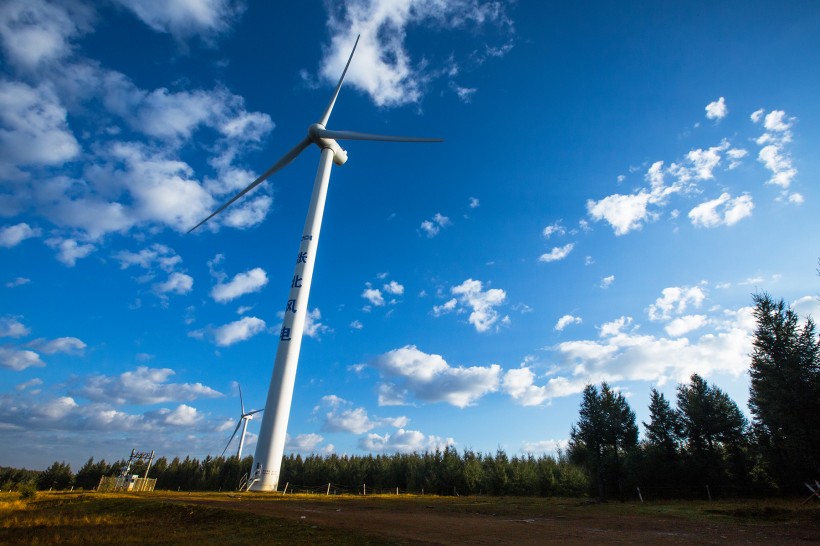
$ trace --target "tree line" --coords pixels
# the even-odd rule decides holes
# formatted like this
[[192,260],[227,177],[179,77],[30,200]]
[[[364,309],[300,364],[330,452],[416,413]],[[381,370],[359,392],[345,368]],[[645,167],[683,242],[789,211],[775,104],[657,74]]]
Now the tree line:
[[[577,422],[571,426],[569,448],[556,456],[508,455],[502,450],[487,454],[449,447],[434,452],[385,455],[291,455],[284,457],[279,482],[300,489],[331,485],[336,492],[366,486],[368,491],[399,491],[434,494],[574,496],[588,494],[602,499],[648,497],[700,498],[800,493],[804,482],[820,478],[820,437],[817,426],[820,409],[820,343],[811,318],[802,324],[793,309],[763,293],[754,295],[756,325],[750,367],[750,411],[753,417],[750,423],[735,402],[723,391],[696,373],[677,387],[674,404],[653,387],[642,441],[635,414],[624,396],[606,383],[584,387]],[[156,488],[171,490],[233,490],[250,471],[253,457],[207,457],[202,460],[159,457],[152,465],[147,476],[157,479]],[[111,464],[91,458],[74,475],[68,463],[56,462],[43,472],[0,467],[0,489],[5,490],[27,484],[41,489],[96,488],[102,476],[119,475],[128,465],[124,459]],[[145,472],[144,461],[131,467],[130,473],[142,476]]]
[[809,318],[801,325],[798,315],[781,300],[776,302],[766,293],[754,295],[754,317],[756,321],[750,367],[750,411],[754,419],[750,423],[734,401],[723,391],[694,373],[688,383],[677,385],[675,406],[655,389],[651,391],[648,422],[643,422],[645,438],[639,442],[636,418],[625,397],[604,382],[601,386],[587,385],[583,392],[578,422],[572,426],[568,453],[571,461],[583,466],[590,479],[592,493],[600,498],[633,496],[639,489],[657,497],[693,497],[770,495],[776,493],[794,494],[803,490],[803,483],[820,479],[820,436],[817,429],[820,416],[820,345],[813,321]]

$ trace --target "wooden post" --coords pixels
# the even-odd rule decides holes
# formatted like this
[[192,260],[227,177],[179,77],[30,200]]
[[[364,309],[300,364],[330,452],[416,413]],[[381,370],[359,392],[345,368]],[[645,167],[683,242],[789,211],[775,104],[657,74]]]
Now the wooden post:
[[707,483],[706,488],[708,499],[711,503],[712,499],[712,498],[709,486]]
[[284,496],[286,494],[289,484],[289,482],[286,482],[286,484],[282,494]]
[[396,494],[398,497],[399,493],[399,489],[400,488],[396,487]]
[[329,482],[327,487],[326,496],[329,496],[330,486],[331,488],[331,483]]
[[636,487],[639,498],[641,503],[645,502],[644,501],[639,487]]
[[363,484],[363,495],[366,495],[366,484],[367,483]]

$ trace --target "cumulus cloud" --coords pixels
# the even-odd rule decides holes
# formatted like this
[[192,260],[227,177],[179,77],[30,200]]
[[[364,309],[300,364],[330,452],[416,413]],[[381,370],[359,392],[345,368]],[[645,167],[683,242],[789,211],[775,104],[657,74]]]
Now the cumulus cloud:
[[69,267],[74,267],[77,261],[88,256],[97,249],[93,244],[81,243],[74,239],[49,238],[44,242],[57,251],[57,259],[65,265]]
[[383,286],[383,290],[387,293],[394,295],[403,295],[404,291],[404,286],[399,283],[395,281],[391,281]]
[[[717,372],[739,376],[747,371],[755,322],[750,308],[741,308],[733,311],[726,311],[712,318],[713,330],[697,338],[677,337],[672,339],[658,336],[638,334],[636,327],[630,331],[614,328],[609,335],[597,340],[579,340],[562,343],[557,346],[556,353],[562,368],[573,371],[568,381],[585,382],[636,380],[660,383],[668,381],[684,381],[694,372],[707,376]],[[583,387],[582,383],[575,392],[579,392]]]
[[693,225],[700,227],[712,228],[724,225],[729,226],[733,225],[742,219],[751,216],[754,204],[750,195],[744,194],[733,199],[729,193],[725,192],[716,199],[704,202],[693,208],[688,215]]
[[45,364],[37,353],[29,350],[24,350],[5,347],[0,347],[0,367],[15,371],[21,371],[31,367],[43,367]]
[[32,228],[26,223],[17,223],[19,224],[3,227],[5,228],[0,229],[0,247],[12,248],[27,239],[40,236],[42,232],[39,228]]
[[720,120],[724,118],[728,113],[728,109],[726,105],[724,97],[720,97],[717,101],[710,102],[705,108],[706,112],[706,117],[709,119]]
[[6,337],[17,338],[25,336],[30,333],[30,329],[27,327],[15,317],[11,316],[0,317],[0,337]]
[[119,261],[121,269],[126,269],[133,266],[137,266],[147,270],[152,270],[156,265],[162,270],[169,273],[175,270],[175,268],[181,264],[182,258],[176,254],[174,250],[163,244],[156,243],[137,252],[125,250],[119,251],[114,254],[114,258]]
[[579,317],[574,316],[570,314],[566,314],[559,318],[559,319],[553,329],[557,331],[562,331],[568,326],[575,324],[581,324],[583,320]]
[[471,209],[476,208],[480,206],[480,202],[478,198],[473,197],[469,197],[469,206]]
[[423,95],[426,82],[442,76],[449,76],[456,88],[463,90],[460,96],[473,94],[468,88],[455,84],[452,79],[458,74],[459,68],[451,58],[440,59],[432,65],[430,57],[413,61],[405,43],[408,28],[422,25],[445,29],[479,29],[492,25],[502,30],[505,43],[499,47],[488,48],[484,56],[501,56],[510,48],[507,36],[512,35],[512,26],[504,11],[504,6],[496,2],[483,2],[479,0],[460,0],[448,2],[427,1],[419,2],[392,2],[388,0],[346,0],[333,5],[330,14],[331,40],[318,72],[327,81],[335,84],[346,62],[357,35],[361,35],[354,62],[350,66],[346,82],[368,94],[375,104],[382,106],[394,106],[419,102]]
[[378,307],[385,305],[385,301],[381,290],[374,288],[368,282],[365,290],[362,292],[361,297],[367,300],[370,304]]
[[303,334],[311,338],[318,339],[322,336],[320,335],[333,331],[330,327],[321,322],[322,316],[319,308],[315,308],[315,309],[306,313]]
[[379,388],[379,405],[393,405],[406,404],[409,396],[425,402],[446,402],[457,407],[463,408],[473,404],[484,395],[497,390],[501,372],[500,366],[496,364],[485,367],[476,366],[470,367],[452,367],[439,355],[424,353],[411,344],[401,348],[392,350],[373,359],[367,365],[380,373],[384,381]]
[[[321,435],[312,433],[298,435],[294,437],[287,435],[285,448],[288,453],[300,453],[305,454],[317,452],[324,439]],[[333,452],[333,445],[331,444],[322,449],[325,453]]]
[[501,317],[496,307],[502,305],[506,298],[506,292],[501,289],[493,289],[483,290],[483,285],[481,281],[468,279],[461,284],[452,288],[451,293],[456,297],[439,306],[434,306],[433,311],[434,316],[439,316],[454,311],[458,312],[471,311],[468,320],[479,332],[485,332],[494,327],[498,329],[499,324],[509,324],[509,316]]
[[[728,139],[723,139],[719,145],[706,148],[698,148],[690,150],[681,161],[665,165],[664,161],[656,161],[650,166],[644,177],[650,187],[640,187],[630,194],[613,194],[598,200],[587,200],[587,212],[594,221],[605,221],[613,228],[615,235],[620,236],[641,228],[646,224],[658,220],[664,207],[668,204],[672,196],[683,196],[694,195],[700,192],[698,186],[700,182],[714,179],[716,170],[727,162],[723,161],[728,158],[728,164],[724,167],[729,170],[736,168],[747,154],[746,150],[733,147]],[[745,194],[727,203],[729,215],[722,222],[736,222],[751,212],[751,197]],[[677,213],[673,210],[672,217],[676,217]]]
[[217,391],[200,383],[172,383],[168,381],[176,372],[169,368],[152,368],[140,366],[132,371],[127,371],[115,376],[93,375],[85,379],[81,385],[70,392],[96,402],[104,402],[116,404],[157,404],[175,401],[192,401],[199,398],[214,398],[224,396]]
[[429,238],[433,238],[439,233],[441,229],[453,225],[449,218],[438,213],[436,213],[431,220],[426,220],[422,222],[420,226],[421,232]]
[[81,354],[87,345],[80,339],[73,337],[62,337],[52,340],[36,340],[30,343],[30,344],[43,354],[56,354],[60,353],[67,354]]
[[560,221],[559,221],[545,227],[542,233],[544,237],[548,239],[553,235],[560,236],[564,235],[566,233],[566,229],[562,226]]
[[522,446],[522,452],[529,454],[540,454],[553,455],[560,451],[566,451],[568,447],[568,439],[558,440],[550,439],[531,442],[524,442]]
[[444,438],[433,435],[425,436],[422,432],[415,430],[407,430],[400,428],[396,432],[382,435],[371,433],[359,440],[359,448],[365,451],[385,453],[420,453],[441,450],[455,445],[455,441],[452,437]]
[[347,432],[355,434],[362,434],[371,430],[388,426],[397,428],[405,426],[410,420],[406,417],[402,416],[394,418],[383,418],[371,417],[363,407],[352,407],[352,403],[333,395],[322,397],[321,404],[313,411],[317,412],[322,407],[328,410],[324,415],[325,419],[322,430],[328,432]]
[[[787,144],[793,139],[791,129],[797,119],[788,116],[783,110],[774,110],[763,116],[763,110],[758,110],[752,116],[753,121],[758,124],[762,118],[765,131],[756,141],[761,147],[757,159],[773,174],[767,183],[779,186],[787,196],[787,191],[798,171],[794,166],[790,155],[786,149]],[[790,198],[790,202],[796,202]]]
[[178,39],[182,39],[199,34],[206,36],[226,31],[234,20],[244,9],[243,3],[233,0],[172,0],[161,2],[156,2],[149,0],[115,0],[131,11],[148,26],[158,32],[169,33]]
[[609,276],[602,278],[599,286],[604,289],[608,288],[613,284],[615,280],[615,276],[613,275],[609,275]]
[[266,272],[262,269],[258,267],[239,274],[226,283],[219,283],[212,288],[211,293],[211,297],[216,301],[220,303],[226,303],[246,294],[260,291],[267,284],[268,280]]
[[673,337],[679,337],[687,334],[704,326],[707,322],[707,317],[704,315],[684,315],[686,316],[677,317],[669,322],[664,328],[667,334]]
[[159,295],[165,295],[171,293],[179,295],[183,295],[188,293],[192,290],[193,284],[193,278],[185,273],[178,272],[174,272],[169,275],[168,280],[154,284],[152,289]]
[[7,288],[13,288],[25,285],[31,282],[31,279],[24,277],[17,277],[11,281],[7,282],[3,285]]
[[239,320],[229,323],[214,329],[213,334],[215,342],[218,346],[229,346],[252,337],[265,330],[266,326],[265,321],[256,317],[244,317]]
[[[59,250],[58,258],[70,266],[93,249],[87,245],[112,232],[125,232],[135,226],[164,227],[185,231],[208,214],[216,201],[256,176],[236,164],[243,154],[256,147],[274,126],[268,115],[245,110],[243,99],[220,86],[210,89],[141,89],[123,74],[77,54],[72,45],[78,36],[92,29],[93,9],[79,2],[61,3],[11,0],[0,7],[0,36],[6,56],[17,66],[37,70],[38,84],[0,79],[0,177],[3,181],[2,213],[9,217],[29,209],[72,235],[55,233],[53,246]],[[239,10],[237,2],[225,0],[188,1],[176,0],[160,4],[138,0],[121,0],[122,4],[157,31],[169,32],[178,38],[194,34],[205,35],[223,31]],[[221,224],[244,228],[262,221],[273,200],[259,190],[206,227],[215,230]],[[197,140],[212,155],[199,177],[181,157],[183,148]],[[87,129],[81,134],[73,133],[68,120],[75,119]],[[44,166],[58,167],[62,170],[47,178],[39,174]],[[119,127],[128,127],[135,138],[125,140]]]
[[555,247],[548,253],[542,254],[539,259],[540,262],[548,262],[559,261],[567,257],[574,247],[574,243],[570,243],[561,247]]
[[690,307],[699,308],[706,297],[704,290],[700,286],[688,287],[684,286],[682,287],[667,287],[662,290],[662,294],[647,310],[649,318],[654,321],[671,319],[675,315],[681,315]]

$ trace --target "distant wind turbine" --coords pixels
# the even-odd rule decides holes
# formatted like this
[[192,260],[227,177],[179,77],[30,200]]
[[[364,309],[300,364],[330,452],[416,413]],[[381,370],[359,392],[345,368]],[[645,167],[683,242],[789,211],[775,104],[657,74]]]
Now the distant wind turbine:
[[244,446],[245,436],[249,420],[253,419],[253,415],[262,411],[264,409],[253,410],[249,412],[245,412],[244,404],[242,396],[241,386],[238,386],[240,399],[241,411],[240,418],[235,429],[234,430],[221,455],[224,455],[240,427],[242,427],[237,454],[237,459],[241,461],[243,446]]
[[277,491],[295,379],[322,219],[332,164],[343,165],[347,160],[347,153],[335,140],[362,140],[392,142],[441,142],[443,139],[376,135],[349,131],[327,130],[327,124],[360,37],[356,41],[331,99],[319,121],[309,126],[307,136],[255,180],[189,231],[196,229],[294,160],[303,151],[313,143],[322,150],[292,279],[267,399],[253,463],[253,472],[247,489],[259,491]]

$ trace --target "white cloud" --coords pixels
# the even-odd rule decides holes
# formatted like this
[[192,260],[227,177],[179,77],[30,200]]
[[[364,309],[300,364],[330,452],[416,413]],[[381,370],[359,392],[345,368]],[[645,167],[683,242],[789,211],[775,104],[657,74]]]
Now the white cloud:
[[733,225],[742,219],[751,216],[754,204],[750,195],[745,194],[733,199],[729,193],[724,192],[721,196],[713,200],[707,201],[698,205],[691,210],[688,215],[693,225],[708,228],[717,227],[722,225],[729,226]]
[[29,390],[33,392],[36,389],[32,389],[32,387],[36,388],[42,385],[43,383],[42,379],[37,378],[33,378],[33,379],[26,381],[15,386],[15,389],[18,391]]
[[114,254],[114,258],[120,262],[121,269],[126,269],[132,266],[138,266],[144,269],[151,270],[154,265],[158,265],[162,270],[170,273],[182,262],[182,258],[176,254],[174,250],[163,244],[156,243],[148,247],[143,249],[136,253],[126,250],[120,251]]
[[724,118],[728,113],[728,109],[726,105],[724,97],[720,97],[717,101],[710,102],[705,108],[706,112],[706,117],[709,119],[720,120]]
[[[388,0],[347,0],[336,4],[330,11],[329,27],[331,32],[331,40],[319,69],[320,75],[329,82],[335,84],[347,60],[357,35],[361,35],[354,61],[350,67],[346,81],[363,91],[379,106],[393,106],[420,102],[428,80],[445,75],[456,76],[459,70],[452,60],[441,60],[432,67],[429,59],[412,60],[405,43],[408,28],[417,25],[426,25],[447,29],[478,27],[493,23],[511,33],[512,26],[505,14],[503,5],[495,2],[482,2],[478,0],[399,2]],[[486,55],[503,55],[510,47],[506,45],[487,50]]]
[[570,314],[566,314],[559,318],[559,319],[553,329],[557,331],[562,331],[568,326],[575,324],[581,324],[583,320],[579,317],[574,316]]
[[503,391],[510,396],[518,403],[524,406],[530,406],[539,405],[547,401],[551,396],[548,387],[539,387],[534,385],[535,375],[529,367],[524,366],[517,369],[513,369],[506,372],[503,377],[502,386]]
[[363,324],[358,320],[353,320],[349,325],[350,327],[354,329],[359,330],[363,329]]
[[355,434],[362,434],[375,428],[386,427],[403,427],[409,422],[408,418],[403,416],[395,418],[371,418],[363,407],[351,408],[351,403],[334,395],[322,397],[322,406],[331,410],[325,413],[325,421],[322,429],[327,432],[347,432]]
[[164,295],[170,293],[181,295],[187,294],[192,290],[193,284],[193,278],[186,274],[178,272],[171,273],[166,281],[154,284],[153,287],[154,291],[159,295]]
[[92,12],[87,6],[77,2],[65,2],[53,3],[40,0],[6,0],[0,7],[0,37],[3,47],[12,63],[21,68],[33,70],[44,64],[49,63],[70,55],[72,50],[70,39],[80,35],[88,30]]
[[30,333],[31,330],[13,316],[6,316],[4,317],[0,317],[0,337],[8,337],[17,338],[25,336]]
[[629,195],[615,194],[605,197],[599,201],[587,200],[587,210],[591,218],[596,221],[605,220],[612,226],[616,235],[623,235],[633,230],[641,228],[645,221],[657,218],[647,208],[652,199],[652,195],[642,190],[636,194]]
[[220,303],[226,303],[246,294],[260,291],[267,284],[268,280],[266,272],[262,269],[258,267],[236,275],[227,283],[219,283],[212,288],[211,293],[211,297],[216,301]]
[[[286,451],[294,453],[315,453],[318,449],[324,439],[321,435],[313,433],[306,434],[301,434],[294,437],[287,435],[286,442]],[[328,452],[332,452],[334,446],[330,445],[322,451]]]
[[496,364],[485,367],[452,367],[439,355],[427,354],[419,350],[412,344],[398,349],[394,349],[375,358],[367,365],[379,371],[388,382],[380,384],[380,405],[394,405],[406,403],[406,397],[410,395],[425,402],[445,402],[461,408],[471,405],[487,393],[497,390],[502,369]]
[[67,111],[60,103],[56,93],[50,86],[43,84],[35,88],[24,83],[0,80],[0,176],[8,178],[26,178],[19,168],[25,166],[59,165],[77,157],[81,150],[67,123]]
[[197,34],[209,35],[223,32],[229,29],[232,22],[244,9],[243,3],[233,0],[168,0],[161,2],[149,0],[115,0],[132,11],[136,16],[155,31],[172,34],[178,39],[182,39]]
[[501,289],[489,289],[484,291],[482,281],[468,279],[461,284],[452,288],[451,293],[456,297],[439,306],[434,306],[433,315],[437,317],[453,311],[460,312],[466,308],[471,311],[468,319],[478,332],[486,332],[498,323],[503,324],[509,323],[509,317],[500,317],[496,307],[502,304],[506,298],[506,292]]
[[686,315],[671,320],[664,328],[668,335],[675,337],[679,337],[685,335],[690,332],[698,329],[704,326],[707,322],[707,317],[704,315]]
[[44,341],[38,340],[32,343],[39,351],[45,354],[55,354],[59,353],[70,354],[81,354],[87,345],[80,339],[73,337],[62,337],[48,341]]
[[574,243],[570,243],[561,247],[555,247],[548,253],[542,254],[539,258],[539,262],[549,262],[558,261],[563,259],[567,257],[574,247]]
[[419,453],[443,450],[449,446],[455,446],[454,438],[443,438],[432,435],[425,436],[422,432],[414,430],[406,430],[401,428],[392,434],[379,435],[372,433],[359,440],[359,448],[365,451],[391,453]]
[[758,123],[762,117],[766,132],[757,139],[757,143],[762,147],[758,155],[758,159],[766,168],[772,172],[772,177],[768,180],[769,184],[780,186],[784,191],[788,189],[792,181],[797,174],[797,169],[793,167],[792,158],[786,150],[786,146],[792,139],[791,129],[796,119],[788,116],[781,110],[774,110],[763,116],[761,111],[755,112],[752,119]]
[[367,282],[367,286],[363,292],[362,291],[361,297],[367,300],[373,305],[378,307],[385,305],[385,301],[381,291],[378,289],[372,288]]
[[614,275],[610,275],[601,279],[600,287],[604,289],[608,288],[613,284],[615,280],[615,276]]
[[31,282],[31,279],[24,277],[16,277],[13,281],[6,282],[4,286],[8,288],[12,288],[25,285]]
[[246,340],[265,330],[266,325],[264,320],[254,317],[243,317],[242,319],[226,324],[215,329],[213,333],[215,341],[218,346],[229,346],[241,341]]
[[318,339],[322,336],[321,335],[332,331],[330,327],[321,322],[321,313],[319,308],[315,308],[315,309],[306,313],[303,334],[311,338]]
[[220,398],[222,394],[200,383],[169,383],[168,380],[175,374],[174,370],[167,368],[150,368],[143,366],[138,366],[135,370],[124,372],[116,376],[94,375],[87,378],[73,393],[96,402],[105,402],[117,404],[156,404],[174,401],[190,401],[200,398]]
[[400,284],[395,281],[390,281],[390,283],[384,285],[383,288],[384,291],[390,294],[397,295],[403,295],[404,291],[404,286]]
[[476,208],[480,206],[480,202],[478,198],[473,197],[469,197],[469,207],[472,209]]
[[73,239],[50,238],[45,241],[47,245],[57,250],[57,259],[68,267],[73,267],[77,260],[84,258],[91,254],[97,248],[93,245],[80,243]]
[[43,367],[45,364],[37,353],[27,350],[21,350],[3,347],[0,347],[0,367],[16,371],[21,371],[30,367]]
[[160,416],[162,422],[169,425],[183,427],[181,426],[189,427],[199,422],[202,418],[196,408],[181,403],[178,407],[173,410],[162,409],[157,411],[156,415]]
[[647,310],[649,318],[654,321],[671,319],[673,315],[681,315],[691,306],[696,308],[700,307],[706,296],[704,290],[698,286],[690,287],[682,286],[684,287],[667,287],[662,290],[662,296],[655,301]]
[[441,229],[453,225],[449,218],[438,213],[437,212],[431,220],[426,220],[421,223],[420,228],[425,235],[429,238],[433,238],[439,233]]
[[556,350],[562,369],[572,370],[570,378],[564,378],[568,385],[575,386],[570,392],[580,392],[585,383],[604,381],[616,382],[624,380],[663,383],[669,380],[683,382],[692,374],[696,372],[706,377],[714,373],[724,373],[739,376],[748,371],[748,356],[752,349],[752,337],[755,325],[751,308],[742,308],[735,311],[726,311],[721,315],[709,319],[714,330],[691,340],[685,337],[669,338],[637,334],[635,329],[631,332],[616,331],[600,340],[578,340],[559,344]]
[[524,442],[522,446],[522,452],[529,454],[537,454],[554,455],[559,451],[566,451],[568,447],[568,440],[555,440],[551,439],[532,442]]
[[559,221],[545,227],[542,233],[545,238],[549,239],[552,235],[563,236],[566,232],[565,228],[561,225],[561,221]]
[[28,238],[39,237],[42,231],[38,228],[32,228],[26,223],[17,223],[19,224],[3,227],[5,228],[0,229],[0,247],[12,248]]

